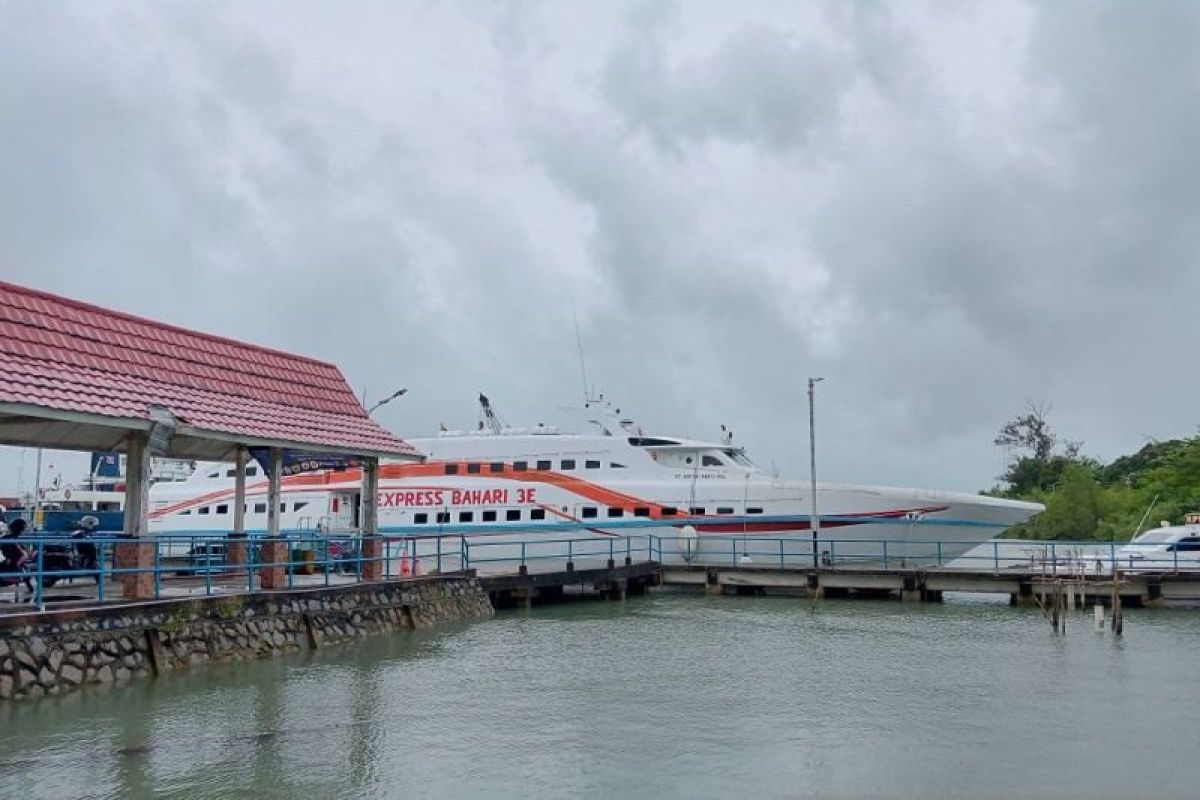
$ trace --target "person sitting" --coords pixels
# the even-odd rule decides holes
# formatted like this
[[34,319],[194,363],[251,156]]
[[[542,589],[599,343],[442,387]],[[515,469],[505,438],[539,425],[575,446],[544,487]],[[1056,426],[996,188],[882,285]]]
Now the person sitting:
[[92,573],[94,577],[99,577],[94,574],[98,571],[98,555],[97,546],[88,540],[99,524],[97,517],[88,514],[79,520],[78,527],[71,535],[73,541],[77,568],[83,571]]
[[15,574],[23,574],[22,578],[13,578],[3,579],[4,583],[10,585],[22,580],[28,589],[33,593],[33,582],[27,571],[29,553],[27,549],[16,542],[27,527],[25,519],[16,519],[8,525],[8,531],[0,539],[0,575]]

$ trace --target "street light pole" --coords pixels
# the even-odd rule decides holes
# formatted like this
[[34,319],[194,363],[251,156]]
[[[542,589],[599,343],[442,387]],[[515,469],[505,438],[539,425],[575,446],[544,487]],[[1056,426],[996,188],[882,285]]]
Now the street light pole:
[[812,560],[814,569],[819,568],[818,547],[818,541],[820,530],[820,521],[817,502],[817,488],[815,446],[815,414],[814,410],[815,390],[815,384],[825,379],[818,377],[809,377],[808,382],[810,456],[811,504],[810,527],[812,531]]
[[372,414],[375,410],[396,398],[402,396],[407,393],[407,388],[401,388],[396,391],[387,397],[377,402],[367,410],[368,415]]

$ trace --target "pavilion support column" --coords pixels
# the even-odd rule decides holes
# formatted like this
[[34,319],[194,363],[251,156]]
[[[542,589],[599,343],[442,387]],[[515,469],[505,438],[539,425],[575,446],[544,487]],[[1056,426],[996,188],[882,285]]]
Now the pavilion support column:
[[281,516],[280,512],[281,494],[282,448],[271,448],[267,503],[268,507],[267,536],[261,547],[261,562],[270,566],[259,567],[260,584],[263,589],[280,589],[286,587],[286,562],[288,558],[287,541],[281,538]]
[[378,459],[373,457],[363,457],[362,462],[362,478],[360,508],[362,535],[362,545],[361,550],[364,561],[362,571],[363,580],[378,581],[384,578],[384,567],[385,543],[379,534],[378,523]]
[[154,598],[156,581],[153,572],[155,561],[155,543],[147,541],[148,521],[148,495],[151,471],[151,458],[145,433],[137,432],[129,435],[127,443],[126,492],[123,536],[130,540],[116,545],[114,555],[114,565],[118,570],[135,569],[140,571],[133,573],[118,573],[125,600]]
[[233,527],[227,547],[227,563],[230,568],[230,574],[244,574],[240,567],[247,563],[247,547],[245,525],[246,499],[246,482],[247,450],[245,446],[239,445],[236,450],[235,465],[235,487]]

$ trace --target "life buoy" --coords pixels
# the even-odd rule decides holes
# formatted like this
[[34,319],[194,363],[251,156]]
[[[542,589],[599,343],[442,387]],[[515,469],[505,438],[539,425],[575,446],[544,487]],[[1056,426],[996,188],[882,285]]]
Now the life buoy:
[[69,500],[71,499],[71,494],[72,496],[71,489],[67,487],[64,491],[64,499]]

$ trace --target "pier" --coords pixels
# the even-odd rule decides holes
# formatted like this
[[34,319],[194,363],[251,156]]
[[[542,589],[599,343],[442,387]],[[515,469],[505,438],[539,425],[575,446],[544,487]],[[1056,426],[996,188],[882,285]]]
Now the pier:
[[[1001,573],[957,568],[859,567],[779,569],[768,567],[694,565],[668,565],[661,568],[661,585],[698,588],[710,595],[735,594],[800,594],[812,599],[894,599],[907,602],[942,602],[946,593],[1007,594],[1011,605],[1033,605],[1058,593],[1069,593],[1077,604],[1110,604],[1115,588],[1112,574],[1049,574],[1038,571],[1007,570]],[[1114,583],[1123,603],[1128,606],[1155,607],[1170,601],[1200,601],[1200,573],[1191,572],[1122,574]]]

